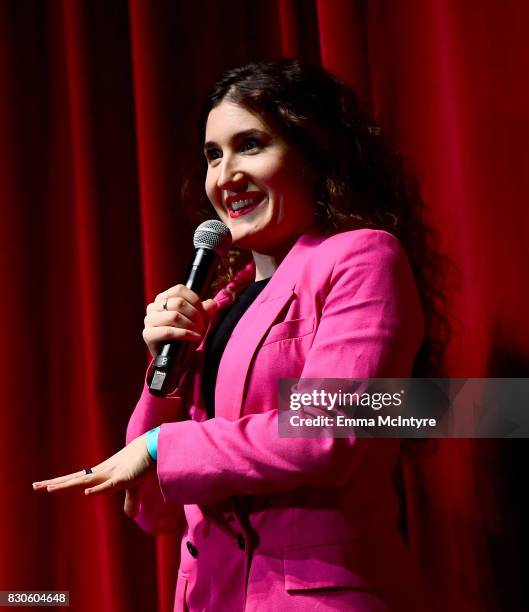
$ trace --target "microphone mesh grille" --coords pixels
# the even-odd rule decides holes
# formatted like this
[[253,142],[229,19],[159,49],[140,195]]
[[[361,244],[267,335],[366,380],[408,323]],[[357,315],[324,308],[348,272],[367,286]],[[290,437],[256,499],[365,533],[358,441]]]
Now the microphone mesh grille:
[[232,241],[231,233],[228,227],[222,222],[218,220],[209,220],[200,224],[195,231],[193,241],[195,249],[202,248],[214,250],[221,257],[226,255],[231,247]]

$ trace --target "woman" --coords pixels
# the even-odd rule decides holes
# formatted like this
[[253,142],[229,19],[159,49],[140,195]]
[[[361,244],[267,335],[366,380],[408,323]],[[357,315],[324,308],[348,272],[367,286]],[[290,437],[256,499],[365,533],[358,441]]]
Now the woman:
[[355,438],[288,439],[278,437],[277,383],[280,378],[329,378],[408,377],[411,373],[434,374],[444,346],[434,340],[445,321],[439,306],[439,295],[425,270],[435,273],[439,266],[428,246],[420,217],[422,203],[414,186],[405,180],[398,159],[387,153],[377,133],[359,111],[355,96],[345,85],[319,67],[304,66],[293,59],[252,64],[226,72],[214,86],[201,123],[206,164],[205,191],[219,218],[229,226],[236,247],[218,277],[224,288],[204,303],[182,284],[161,293],[147,309],[144,338],[153,356],[165,340],[201,342],[178,388],[167,398],[156,398],[145,389],[129,422],[126,448],[92,469],[33,485],[51,491],[80,486],[89,494],[126,487],[125,512],[149,533],[167,532],[186,520],[174,610],[206,611],[305,610],[432,610],[397,527],[398,503],[393,480],[400,449],[398,440],[359,440]]

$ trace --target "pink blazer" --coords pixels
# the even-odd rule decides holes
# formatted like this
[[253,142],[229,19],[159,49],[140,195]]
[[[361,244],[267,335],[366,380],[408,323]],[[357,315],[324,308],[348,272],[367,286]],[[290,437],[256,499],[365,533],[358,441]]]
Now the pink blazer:
[[[388,610],[434,609],[427,603],[421,609],[417,572],[396,528],[398,505],[391,476],[399,456],[398,440],[359,440],[354,438],[290,439],[278,437],[277,382],[280,378],[312,378],[409,377],[413,361],[423,337],[423,315],[408,261],[397,239],[384,231],[356,230],[325,237],[310,233],[299,238],[260,295],[241,318],[226,347],[219,368],[215,397],[216,417],[208,421],[200,391],[204,340],[178,390],[168,399],[155,398],[145,389],[129,421],[127,442],[160,423],[157,471],[142,484],[141,509],[135,521],[149,534],[173,529],[186,515],[175,601],[175,610],[205,611]],[[231,303],[225,288],[215,298],[221,309]],[[252,281],[253,268],[241,272],[235,284]]]

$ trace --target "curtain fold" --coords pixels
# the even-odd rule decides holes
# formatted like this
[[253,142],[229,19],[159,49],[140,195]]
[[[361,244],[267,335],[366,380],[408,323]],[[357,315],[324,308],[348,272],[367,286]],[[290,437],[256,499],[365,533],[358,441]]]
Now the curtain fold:
[[[31,481],[93,466],[123,446],[126,423],[142,386],[147,354],[141,336],[145,306],[161,291],[181,280],[191,251],[192,226],[182,206],[181,186],[189,171],[188,158],[200,145],[195,128],[205,91],[222,69],[242,62],[282,56],[320,62],[355,88],[364,107],[371,110],[418,177],[443,249],[460,269],[461,277],[453,308],[458,332],[449,349],[449,369],[452,376],[528,376],[529,337],[526,313],[529,289],[524,281],[529,241],[528,190],[529,83],[525,80],[529,7],[516,1],[463,3],[452,0],[372,0],[194,0],[115,0],[4,0],[0,5],[0,184],[2,220],[0,226],[2,299],[0,303],[3,407],[0,417],[1,483],[0,590],[69,589],[73,611],[171,610],[178,559],[177,535],[153,538],[141,533],[123,513],[123,494],[85,499],[82,495],[38,496],[31,489]],[[522,495],[526,441],[440,440],[433,452],[406,456],[405,472],[410,540],[444,607],[457,611],[522,610],[529,600],[521,578],[527,557],[526,503]]]

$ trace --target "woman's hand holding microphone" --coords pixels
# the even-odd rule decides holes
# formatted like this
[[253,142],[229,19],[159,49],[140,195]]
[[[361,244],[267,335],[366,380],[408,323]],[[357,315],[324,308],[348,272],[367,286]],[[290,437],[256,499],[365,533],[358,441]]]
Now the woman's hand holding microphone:
[[[150,470],[155,469],[155,463],[147,450],[145,433],[132,441],[118,452],[94,467],[59,477],[33,483],[33,490],[52,492],[68,489],[84,489],[85,495],[98,494],[117,489],[127,489],[124,510],[128,516],[135,516],[138,509],[137,485],[147,474]],[[162,293],[147,307],[143,337],[152,355],[156,357],[159,348],[163,343],[174,340],[180,340],[192,342],[200,342],[217,307],[216,303],[211,299],[202,302],[197,294],[180,283]]]
[[143,337],[152,355],[156,357],[161,344],[169,341],[180,340],[195,342],[201,341],[211,319],[217,308],[216,303],[211,299],[202,302],[197,294],[184,285],[179,284],[158,295],[154,301],[147,306],[147,313],[144,320],[145,326],[143,333]]

